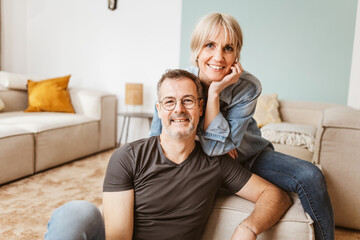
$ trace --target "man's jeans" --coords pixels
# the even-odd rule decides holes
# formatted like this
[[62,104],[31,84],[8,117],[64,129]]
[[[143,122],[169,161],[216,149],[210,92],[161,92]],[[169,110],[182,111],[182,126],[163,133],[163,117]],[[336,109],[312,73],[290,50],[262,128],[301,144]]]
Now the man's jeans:
[[85,201],[71,201],[60,207],[55,210],[48,224],[48,229],[45,235],[46,240],[105,240],[105,229],[104,224],[101,213],[95,205],[89,202]]
[[325,179],[321,171],[312,163],[287,155],[269,149],[264,151],[257,157],[250,170],[254,173],[265,179],[286,191],[298,194],[304,209],[311,217],[314,221],[315,239],[320,240],[330,240],[334,239],[334,228],[335,230],[333,210],[327,190]]

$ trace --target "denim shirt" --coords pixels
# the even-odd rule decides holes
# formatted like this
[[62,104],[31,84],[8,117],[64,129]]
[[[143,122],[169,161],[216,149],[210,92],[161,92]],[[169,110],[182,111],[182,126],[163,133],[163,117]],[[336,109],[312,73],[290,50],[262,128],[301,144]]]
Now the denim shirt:
[[[241,163],[252,159],[265,148],[272,145],[265,139],[261,137],[261,133],[253,116],[255,110],[257,99],[262,90],[261,84],[258,79],[249,73],[244,71],[237,82],[229,86],[222,91],[219,96],[220,102],[220,112],[204,132],[204,118],[201,119],[197,130],[197,135],[205,153],[210,156],[214,156],[223,155],[234,149],[237,149],[238,159]],[[151,128],[150,136],[161,135],[162,127],[161,121],[158,117],[156,106]],[[186,70],[198,76],[199,69],[192,66],[184,70]]]

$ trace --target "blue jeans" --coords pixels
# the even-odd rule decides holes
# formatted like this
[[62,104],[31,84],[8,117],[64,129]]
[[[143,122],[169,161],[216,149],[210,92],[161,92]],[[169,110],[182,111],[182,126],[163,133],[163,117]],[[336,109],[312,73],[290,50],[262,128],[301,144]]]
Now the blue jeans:
[[45,235],[45,240],[65,240],[105,240],[105,229],[104,224],[101,213],[95,205],[89,202],[85,201],[71,201],[60,207],[55,210],[49,222],[47,227],[48,229]]
[[264,151],[257,157],[250,170],[254,173],[271,182],[286,191],[297,193],[304,209],[314,221],[315,240],[330,240],[334,239],[334,231],[335,227],[334,222],[334,215],[330,199],[327,190],[325,179],[322,173],[317,166],[309,162],[287,155],[269,149]]

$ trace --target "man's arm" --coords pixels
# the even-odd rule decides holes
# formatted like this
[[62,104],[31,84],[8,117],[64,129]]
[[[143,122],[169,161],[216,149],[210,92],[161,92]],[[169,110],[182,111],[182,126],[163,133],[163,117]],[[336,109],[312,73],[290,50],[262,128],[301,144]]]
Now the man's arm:
[[106,239],[109,240],[131,240],[133,232],[134,206],[134,191],[132,188],[131,190],[116,192],[103,192],[103,213],[105,225]]
[[253,174],[246,184],[244,186],[236,195],[255,203],[255,207],[251,215],[240,224],[239,224],[232,237],[232,240],[249,239],[256,239],[255,233],[257,235],[266,230],[276,223],[283,215],[291,205],[292,203],[289,196],[283,191],[274,185],[258,176]]

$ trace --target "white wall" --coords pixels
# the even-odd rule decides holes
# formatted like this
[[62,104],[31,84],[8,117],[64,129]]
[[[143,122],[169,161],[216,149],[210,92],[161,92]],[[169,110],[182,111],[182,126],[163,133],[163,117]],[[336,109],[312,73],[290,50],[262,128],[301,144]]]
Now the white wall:
[[[118,0],[116,11],[110,11],[107,7],[107,0],[48,0],[2,0],[3,38],[2,47],[3,51],[2,70],[13,72],[50,77],[71,74],[70,87],[78,87],[102,90],[117,94],[119,102],[119,110],[124,111],[126,108],[124,104],[124,90],[125,82],[135,82],[144,84],[144,105],[138,110],[153,112],[153,105],[156,100],[156,84],[162,73],[169,68],[177,68],[179,64],[181,12],[181,0],[136,0]],[[134,119],[130,128],[134,131],[128,135],[130,140],[146,136],[148,132],[148,122],[144,120]]]
[[357,14],[355,32],[354,45],[353,50],[352,63],[350,81],[349,87],[348,104],[350,106],[360,110],[360,0],[358,1]]
[[26,73],[26,57],[27,53],[26,44],[27,35],[26,18],[26,0],[17,0],[13,1],[5,0],[7,1],[2,0],[1,3],[1,70],[8,69],[15,72],[22,73]]

